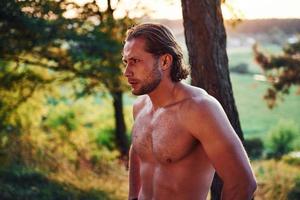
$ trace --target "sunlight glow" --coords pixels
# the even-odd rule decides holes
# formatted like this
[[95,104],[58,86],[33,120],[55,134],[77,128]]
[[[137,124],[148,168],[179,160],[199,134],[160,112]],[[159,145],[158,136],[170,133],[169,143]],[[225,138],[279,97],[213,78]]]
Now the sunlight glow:
[[[300,1],[298,0],[226,0],[226,3],[233,6],[233,8],[234,8],[243,15],[242,18],[250,19],[267,18],[300,18]],[[224,17],[225,18],[227,19],[231,17],[230,13],[228,13],[228,10],[222,9]]]
[[[235,13],[241,18],[249,19],[268,18],[300,18],[300,0],[226,0],[226,2],[229,6],[222,5],[222,9],[223,15],[225,19],[229,19],[233,17],[232,11],[231,13],[229,8],[233,8]],[[116,17],[121,17],[125,15],[126,11],[133,10],[130,15],[133,17],[141,16],[143,11],[135,9],[135,5],[139,4],[140,7],[144,7],[153,11],[148,13],[149,17],[156,19],[162,18],[171,19],[182,19],[181,1],[177,0],[142,0],[120,0],[118,8],[114,13]],[[98,3],[101,10],[105,10],[107,7],[107,0],[96,0]],[[93,0],[72,0],[80,4],[82,4]],[[113,7],[115,7],[117,3],[117,0],[112,0]]]

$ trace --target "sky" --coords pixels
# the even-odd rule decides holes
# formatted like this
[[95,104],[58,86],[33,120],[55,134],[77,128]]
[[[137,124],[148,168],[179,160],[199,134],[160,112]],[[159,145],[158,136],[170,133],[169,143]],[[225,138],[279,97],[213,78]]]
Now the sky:
[[[225,0],[229,6],[223,5],[222,8],[224,18],[228,19],[232,17],[229,7],[233,8],[240,18],[250,19],[269,18],[300,18],[300,0]],[[182,19],[181,0],[142,0],[142,5],[153,10],[153,11],[150,17],[153,18]],[[133,5],[139,0],[120,0],[122,8],[131,9],[133,8]],[[124,9],[120,9],[115,13],[118,17],[124,15]],[[97,0],[100,5],[105,5],[101,8],[105,9],[106,0]],[[85,2],[90,0],[73,0],[79,2]],[[139,11],[134,13],[134,15],[140,15]],[[117,0],[112,0],[113,4]]]

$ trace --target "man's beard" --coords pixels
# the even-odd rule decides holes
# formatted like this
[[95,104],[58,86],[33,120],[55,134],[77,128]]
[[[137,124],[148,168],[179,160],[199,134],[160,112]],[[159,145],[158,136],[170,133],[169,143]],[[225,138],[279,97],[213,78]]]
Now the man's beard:
[[160,83],[162,78],[162,74],[159,69],[158,62],[159,61],[155,62],[154,66],[150,73],[141,84],[141,88],[139,90],[131,92],[135,95],[141,95],[148,94],[154,90]]

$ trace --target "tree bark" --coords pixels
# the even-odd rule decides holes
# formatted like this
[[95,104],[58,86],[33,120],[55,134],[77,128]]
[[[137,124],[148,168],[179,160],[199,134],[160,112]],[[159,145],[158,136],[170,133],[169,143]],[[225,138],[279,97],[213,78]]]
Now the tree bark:
[[[184,25],[186,43],[189,55],[189,62],[191,66],[191,71],[192,85],[205,89],[208,93],[216,98],[222,105],[231,123],[237,134],[242,141],[244,140],[239,120],[238,114],[233,95],[232,87],[229,75],[228,64],[228,59],[226,51],[226,34],[221,11],[221,0],[182,0],[183,21]],[[221,199],[222,183],[221,179],[215,174],[214,180],[211,189],[211,199],[216,200]]]
[[117,91],[115,92],[111,92],[111,94],[113,98],[114,116],[115,120],[115,137],[117,146],[121,154],[121,158],[126,158],[129,150],[128,139],[126,135],[126,126],[124,118],[123,109],[123,104],[122,100],[123,94],[121,91]]

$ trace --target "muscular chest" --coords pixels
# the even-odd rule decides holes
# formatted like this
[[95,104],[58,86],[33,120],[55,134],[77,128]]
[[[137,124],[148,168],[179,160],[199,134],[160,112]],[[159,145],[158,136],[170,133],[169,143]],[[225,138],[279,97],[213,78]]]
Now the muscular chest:
[[136,118],[133,129],[133,145],[135,149],[139,155],[141,159],[146,160],[155,160],[162,163],[170,163],[175,162],[182,159],[186,156],[192,151],[196,144],[195,140],[184,128],[181,124],[179,120],[178,115],[175,110],[169,109],[162,109],[154,113],[146,112],[141,114]]

